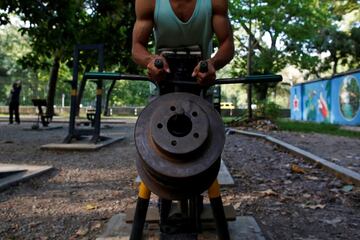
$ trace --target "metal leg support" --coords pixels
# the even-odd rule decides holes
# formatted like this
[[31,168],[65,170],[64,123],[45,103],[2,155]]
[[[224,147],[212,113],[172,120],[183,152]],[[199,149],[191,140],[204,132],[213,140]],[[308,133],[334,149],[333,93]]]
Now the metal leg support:
[[131,233],[130,240],[141,240],[142,238],[143,231],[148,207],[151,193],[149,189],[147,188],[143,182],[141,182],[139,187],[139,191],[136,208],[135,211],[134,219]]
[[215,180],[215,181],[209,189],[208,192],[212,209],[216,225],[217,231],[217,233],[219,240],[229,240],[230,238],[228,227],[224,211],[222,200],[220,194],[220,186],[217,180]]

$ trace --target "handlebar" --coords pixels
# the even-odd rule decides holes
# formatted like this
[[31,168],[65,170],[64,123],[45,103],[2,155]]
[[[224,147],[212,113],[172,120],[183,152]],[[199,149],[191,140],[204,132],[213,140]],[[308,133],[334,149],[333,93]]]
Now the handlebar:
[[[224,78],[216,79],[212,85],[223,84],[238,84],[240,83],[244,84],[261,83],[265,83],[278,82],[282,81],[282,75],[253,75],[249,76],[236,78]],[[122,74],[110,72],[86,72],[84,75],[84,79],[95,80],[124,80],[145,81],[149,81],[157,85],[156,81],[151,80],[146,76],[140,75],[126,74]],[[187,82],[171,81],[176,84],[189,85],[199,85],[195,82]]]
[[163,61],[160,59],[155,59],[155,60],[154,64],[156,68],[161,69],[164,67]]
[[200,69],[199,69],[201,73],[205,73],[208,72],[208,62],[206,61],[201,61],[200,64]]

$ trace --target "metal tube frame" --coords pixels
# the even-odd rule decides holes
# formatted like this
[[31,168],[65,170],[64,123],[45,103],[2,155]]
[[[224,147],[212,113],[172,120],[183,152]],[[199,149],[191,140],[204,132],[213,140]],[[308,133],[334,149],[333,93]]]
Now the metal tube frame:
[[[80,51],[89,50],[97,50],[98,54],[98,67],[99,73],[103,72],[104,68],[104,49],[103,44],[91,44],[87,45],[76,45],[74,49],[73,62],[73,78],[71,82],[71,102],[69,122],[69,131],[66,137],[63,142],[66,143],[70,143],[73,138],[79,139],[83,136],[92,136],[91,141],[92,143],[96,143],[102,139],[100,135],[101,119],[102,83],[102,79],[97,79],[96,84],[96,106],[94,124],[93,129],[77,129],[75,123],[77,111],[78,80],[79,66],[79,59]],[[86,78],[83,80],[87,80]]]

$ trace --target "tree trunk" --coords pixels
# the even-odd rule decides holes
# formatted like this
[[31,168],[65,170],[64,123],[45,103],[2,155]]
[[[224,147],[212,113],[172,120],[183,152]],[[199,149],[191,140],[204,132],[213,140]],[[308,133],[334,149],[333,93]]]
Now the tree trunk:
[[109,107],[109,105],[110,97],[116,82],[116,80],[113,80],[110,87],[109,87],[106,97],[104,112],[104,116],[110,116]]
[[267,94],[269,87],[270,86],[266,83],[263,83],[259,84],[254,84],[254,90],[256,95],[256,99],[259,101],[265,101],[267,98]]
[[60,64],[60,57],[56,56],[55,56],[52,67],[48,87],[47,106],[46,114],[52,116],[54,115],[54,103],[56,91],[56,87],[57,83],[59,70]]
[[338,62],[338,58],[335,57],[334,60],[333,71],[333,75],[337,74],[337,68]]

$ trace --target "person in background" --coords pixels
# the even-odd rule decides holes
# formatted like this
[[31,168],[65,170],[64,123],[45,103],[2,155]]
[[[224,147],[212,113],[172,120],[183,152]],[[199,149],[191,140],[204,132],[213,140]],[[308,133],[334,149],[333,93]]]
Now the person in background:
[[13,124],[13,115],[15,115],[15,122],[18,124],[20,124],[19,110],[20,101],[21,83],[22,82],[18,81],[14,83],[13,84],[10,94],[9,109],[9,124]]

